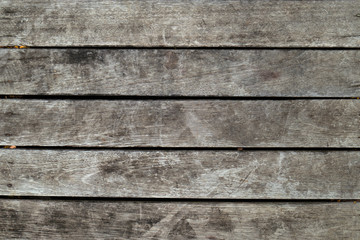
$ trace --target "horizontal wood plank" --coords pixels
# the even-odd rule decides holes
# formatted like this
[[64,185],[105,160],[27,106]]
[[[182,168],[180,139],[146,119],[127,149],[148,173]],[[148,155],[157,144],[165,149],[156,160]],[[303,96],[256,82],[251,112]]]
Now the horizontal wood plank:
[[360,70],[359,66],[360,52],[355,50],[341,51],[288,50],[160,50],[144,49],[140,50],[96,49],[0,49],[0,94],[39,95],[112,95],[119,96],[123,95],[148,96],[241,96],[252,97],[256,96],[305,97],[360,97]]
[[205,202],[193,203],[184,202],[180,203],[148,202],[76,201],[64,201],[4,200],[0,200],[0,233],[4,238],[31,239],[62,239],[66,238],[77,239],[205,239],[209,240],[222,239],[310,239],[318,240],[323,239],[360,239],[360,204],[351,202],[337,203],[230,203]]
[[180,198],[243,199],[360,199],[360,151],[316,151],[312,152],[302,151],[144,151],[102,151],[48,150],[0,150],[0,195],[25,196],[131,197]]
[[120,147],[236,147],[360,147],[360,100],[327,100],[235,101],[208,100],[194,101],[177,101],[160,100],[144,101],[122,100],[118,101],[96,100],[89,101],[79,100],[34,100],[0,99],[0,145],[37,146],[95,146]]
[[55,46],[127,46],[146,47],[150,46],[195,47],[209,46],[214,47],[314,47],[360,47],[360,19],[359,14],[360,4],[359,0],[281,1],[224,1],[220,0],[212,1],[203,0],[199,1],[188,1],[184,0],[172,1],[168,0],[164,1],[151,0],[143,1],[131,1],[125,0],[119,1],[107,0],[103,1],[83,0],[76,1],[68,0],[57,1],[53,0],[1,0],[0,5],[1,10],[0,27],[0,45]]

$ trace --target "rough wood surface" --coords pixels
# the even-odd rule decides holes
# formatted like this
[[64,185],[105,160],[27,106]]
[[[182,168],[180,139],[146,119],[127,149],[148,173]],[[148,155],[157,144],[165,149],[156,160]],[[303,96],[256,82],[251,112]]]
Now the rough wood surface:
[[202,239],[206,240],[237,239],[310,239],[318,240],[327,239],[360,239],[360,204],[351,202],[337,203],[294,203],[290,204],[282,203],[218,203],[214,202],[192,203],[135,202],[89,201],[66,201],[0,200],[0,233],[4,238],[29,239],[157,239]]
[[212,1],[201,0],[197,1],[180,0],[176,1],[165,0],[129,1],[61,0],[1,0],[0,5],[1,12],[0,27],[0,45],[57,46],[188,46],[217,46],[290,47],[359,47],[360,43],[360,1],[356,0],[284,1],[224,1],[220,0]]
[[244,151],[240,152],[226,151],[114,151],[20,150],[0,150],[0,195],[23,196],[64,196],[123,197],[189,198],[246,199],[360,199],[360,151],[344,151],[317,151],[313,152],[297,151]]
[[178,96],[272,96],[299,97],[360,97],[360,52],[351,50],[345,51],[283,50],[156,50],[149,49],[135,50],[102,49],[0,49],[0,94],[90,95],[119,95]]
[[360,100],[326,100],[236,101],[207,100],[195,101],[168,101],[162,100],[144,101],[122,100],[118,101],[94,100],[90,101],[78,100],[38,100],[0,99],[0,145],[39,146],[92,146],[125,147],[145,146],[154,147],[158,146],[167,147],[360,147]]

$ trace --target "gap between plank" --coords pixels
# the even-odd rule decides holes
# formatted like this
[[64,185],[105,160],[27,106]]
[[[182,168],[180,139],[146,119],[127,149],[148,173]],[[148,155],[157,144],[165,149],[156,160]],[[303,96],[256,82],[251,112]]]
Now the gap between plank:
[[194,100],[198,101],[217,100],[239,100],[243,101],[262,100],[282,101],[295,100],[340,100],[347,99],[349,100],[360,99],[360,97],[277,97],[273,96],[263,97],[235,96],[148,96],[126,95],[117,96],[113,95],[0,95],[0,99],[23,99],[30,100],[28,99],[39,100],[116,100],[131,100],[135,101],[156,100],[180,100],[184,101],[188,100],[190,101]]
[[99,146],[101,147],[94,146],[90,146],[86,147],[82,146],[15,146],[12,150],[9,145],[0,145],[0,149],[5,149],[11,151],[15,151],[20,149],[33,150],[62,150],[85,151],[99,151],[103,150],[122,151],[360,151],[360,148],[335,148],[333,147],[325,148],[297,147],[299,148],[277,147],[222,147],[140,147],[107,147]]
[[90,45],[86,45],[80,46],[82,45],[66,46],[36,46],[16,45],[11,46],[0,46],[0,48],[21,49],[26,49],[30,48],[35,49],[76,49],[80,48],[87,49],[135,49],[144,50],[148,49],[159,50],[163,49],[174,50],[326,50],[331,50],[329,51],[338,50],[360,50],[360,47],[270,47],[263,47],[249,46],[245,47],[229,46],[199,46],[195,47],[189,46],[163,46],[159,45],[149,46],[133,46],[129,45],[119,46],[108,46]]
[[207,198],[137,198],[115,197],[76,197],[44,196],[16,196],[0,195],[0,199],[21,200],[37,200],[60,201],[105,201],[114,202],[118,201],[127,202],[186,202],[236,202],[243,203],[241,202],[258,203],[313,203],[320,203],[339,202],[337,203],[346,202],[352,202],[356,203],[360,201],[360,199],[305,199],[228,199],[224,198],[224,199],[219,198],[215,199]]

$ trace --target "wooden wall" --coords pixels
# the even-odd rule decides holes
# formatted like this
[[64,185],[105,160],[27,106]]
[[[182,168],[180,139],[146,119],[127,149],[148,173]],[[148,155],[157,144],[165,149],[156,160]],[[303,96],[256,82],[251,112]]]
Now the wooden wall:
[[92,0],[1,0],[0,8],[0,239],[210,239],[360,239],[360,134],[360,0],[281,1],[181,0],[147,1],[113,0],[96,1]]

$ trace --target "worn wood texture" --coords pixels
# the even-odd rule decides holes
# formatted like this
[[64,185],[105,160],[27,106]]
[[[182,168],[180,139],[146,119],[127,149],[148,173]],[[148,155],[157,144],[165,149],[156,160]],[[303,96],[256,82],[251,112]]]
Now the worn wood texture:
[[351,50],[345,51],[283,50],[156,50],[148,49],[136,50],[96,49],[0,49],[0,94],[93,95],[188,96],[274,96],[297,97],[360,97],[360,59],[360,52]]
[[328,100],[234,101],[207,100],[197,101],[168,101],[162,100],[144,101],[122,100],[118,101],[94,100],[90,101],[78,100],[36,100],[0,99],[0,145],[39,146],[92,146],[125,147],[145,146],[154,147],[158,146],[165,147],[360,147],[360,100]]
[[57,46],[187,46],[234,46],[243,47],[247,46],[258,47],[358,47],[360,43],[360,4],[359,0],[281,1],[223,1],[219,0],[213,1],[200,0],[196,1],[188,1],[184,0],[172,1],[168,0],[162,1],[153,0],[141,1],[119,1],[107,0],[103,1],[85,0],[74,1],[70,0],[57,1],[53,0],[1,0],[0,5],[1,10],[0,29],[0,45]]
[[351,202],[337,203],[233,203],[201,202],[197,203],[132,202],[92,201],[66,201],[0,200],[0,233],[4,238],[31,239],[133,239],[202,239],[206,240],[235,239],[327,239],[360,239],[360,204]]
[[355,151],[320,151],[311,152],[299,151],[244,151],[240,152],[228,151],[113,151],[21,150],[0,150],[0,195],[23,196],[55,196],[130,197],[178,198],[247,199],[360,199],[360,151]]

